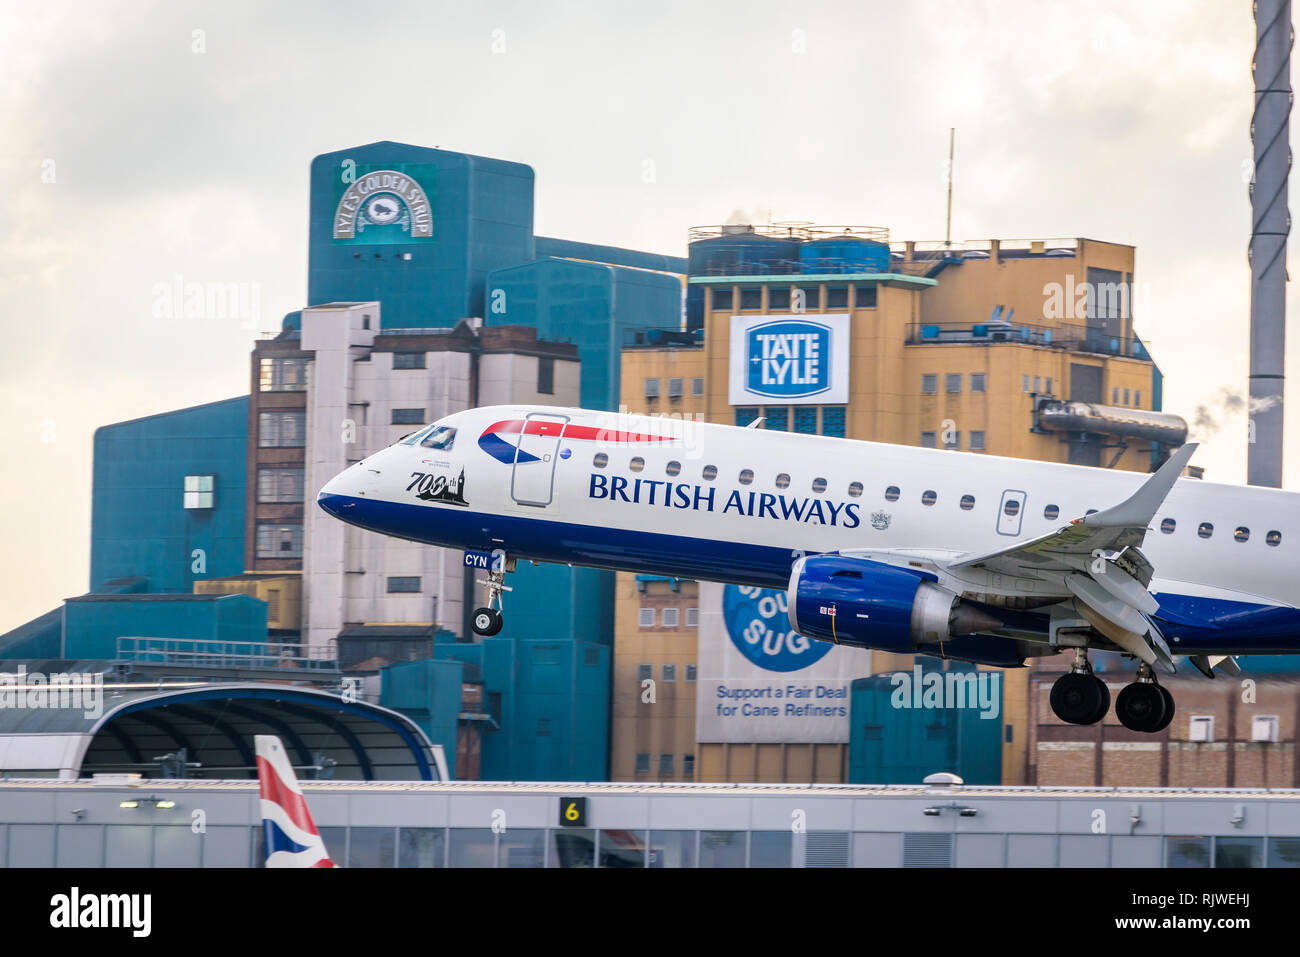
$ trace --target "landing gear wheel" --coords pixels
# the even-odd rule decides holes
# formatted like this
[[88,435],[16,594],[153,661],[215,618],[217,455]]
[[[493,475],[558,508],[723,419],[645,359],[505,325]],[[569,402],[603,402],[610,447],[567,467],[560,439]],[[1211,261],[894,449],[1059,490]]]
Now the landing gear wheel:
[[1115,708],[1118,719],[1128,729],[1151,734],[1167,726],[1166,711],[1170,711],[1168,720],[1172,720],[1172,707],[1167,707],[1167,703],[1172,706],[1172,697],[1166,698],[1167,692],[1152,681],[1137,680],[1122,689],[1116,700]]
[[1161,685],[1156,685],[1164,699],[1165,709],[1164,716],[1160,723],[1154,730],[1157,732],[1162,731],[1169,726],[1173,719],[1175,712],[1175,704],[1172,694],[1165,688]]
[[479,607],[472,614],[472,627],[475,633],[481,636],[493,636],[500,632],[503,626],[503,617],[497,610],[487,607]]
[[1080,725],[1094,724],[1103,718],[1109,707],[1109,692],[1104,682],[1087,672],[1072,672],[1061,676],[1054,684],[1050,696],[1050,704],[1057,717],[1065,722]]

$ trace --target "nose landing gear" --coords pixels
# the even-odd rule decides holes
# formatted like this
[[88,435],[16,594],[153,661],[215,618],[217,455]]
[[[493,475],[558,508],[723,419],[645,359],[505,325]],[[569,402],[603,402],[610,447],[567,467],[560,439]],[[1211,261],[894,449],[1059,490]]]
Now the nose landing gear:
[[486,580],[480,579],[477,583],[487,588],[488,592],[487,604],[474,610],[471,617],[471,626],[476,634],[486,637],[495,635],[500,632],[503,626],[502,605],[502,593],[513,590],[504,583],[505,577],[505,562],[494,563]]
[[1157,683],[1150,665],[1143,663],[1139,667],[1136,680],[1122,690],[1116,700],[1116,715],[1122,724],[1130,730],[1153,733],[1163,730],[1171,723],[1175,710],[1173,697],[1165,688]]
[[1110,694],[1105,682],[1094,675],[1085,649],[1079,648],[1070,671],[1055,682],[1050,693],[1050,704],[1057,717],[1064,722],[1081,725],[1092,725],[1103,719],[1110,706]]

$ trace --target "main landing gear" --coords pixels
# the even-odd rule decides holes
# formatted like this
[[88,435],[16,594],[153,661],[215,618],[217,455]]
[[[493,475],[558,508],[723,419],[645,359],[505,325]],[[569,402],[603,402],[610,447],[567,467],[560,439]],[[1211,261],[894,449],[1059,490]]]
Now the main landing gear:
[[1125,727],[1135,731],[1153,733],[1164,730],[1172,721],[1175,710],[1174,700],[1169,691],[1157,683],[1150,665],[1144,662],[1139,667],[1136,680],[1124,688],[1117,697],[1115,706],[1116,716]]
[[503,626],[502,605],[502,593],[513,589],[505,585],[505,562],[495,563],[486,580],[479,580],[478,584],[482,585],[488,589],[487,604],[474,610],[471,619],[471,623],[474,633],[486,637],[495,635],[500,632]]
[[1065,722],[1080,725],[1090,725],[1102,720],[1108,711],[1110,703],[1110,694],[1105,682],[1094,675],[1085,649],[1080,648],[1075,651],[1075,661],[1068,673],[1060,677],[1053,685],[1050,696],[1050,704],[1056,716]]
[[[1050,701],[1052,710],[1061,721],[1078,725],[1092,725],[1102,720],[1110,707],[1110,695],[1106,684],[1094,675],[1085,649],[1076,649],[1076,658],[1070,672],[1060,677],[1051,688]],[[1156,733],[1168,727],[1175,713],[1175,705],[1171,693],[1158,683],[1149,664],[1144,662],[1139,665],[1136,679],[1119,693],[1115,702],[1116,717],[1127,729],[1147,733]]]

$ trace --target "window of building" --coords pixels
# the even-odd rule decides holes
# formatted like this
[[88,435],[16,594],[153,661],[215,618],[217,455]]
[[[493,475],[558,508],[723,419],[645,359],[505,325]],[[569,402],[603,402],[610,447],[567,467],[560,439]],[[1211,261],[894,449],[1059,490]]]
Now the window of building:
[[738,476],[738,482],[745,485],[752,484],[754,477],[754,473],[752,469],[743,469]]
[[666,474],[674,477],[680,474],[681,470],[681,463],[674,460],[668,462],[665,467]]
[[826,290],[826,305],[828,309],[847,308],[849,300],[849,290],[847,286],[828,286]]
[[804,287],[799,287],[799,291],[802,295],[803,301],[803,308],[807,311],[819,310],[821,306],[821,286],[806,286]]
[[792,866],[792,853],[793,833],[789,829],[776,831],[750,831],[750,847],[749,868],[788,868]]
[[402,577],[387,577],[387,593],[418,593],[421,589],[421,578],[417,576],[406,576]]
[[922,495],[921,499],[922,505],[931,506],[935,504],[937,500],[937,493],[933,490],[925,490]]
[[769,310],[788,310],[790,303],[790,288],[781,286],[770,286],[768,289],[768,306]]
[[664,775],[672,775],[674,772],[674,756],[670,753],[664,753],[660,755],[659,764],[659,774]]
[[697,679],[697,665],[689,662],[685,667],[685,678],[686,682],[695,682]]
[[653,673],[653,666],[647,663],[643,663],[638,665],[637,677],[638,681],[643,681],[652,679]]
[[932,449],[937,447],[937,434],[933,431],[922,431],[920,439],[920,446],[923,448],[930,448]]
[[820,493],[824,492],[827,486],[827,480],[822,477],[815,477],[812,483],[812,490],[816,493]]
[[973,393],[982,393],[986,392],[986,373],[972,373],[970,376],[970,391]]
[[[698,627],[698,607],[689,607],[686,609],[685,622],[687,627]],[[693,665],[688,665],[688,675],[693,675]],[[688,676],[688,680],[694,679]]]
[[185,509],[209,509],[214,507],[215,474],[185,475],[183,486],[183,505]]
[[662,673],[663,681],[667,683],[675,683],[677,678],[677,666],[674,664],[664,664],[662,667]]
[[259,412],[258,433],[259,447],[302,448],[305,443],[305,411]]
[[655,398],[659,397],[661,384],[660,379],[656,378],[647,378],[644,380],[645,394],[645,398]]
[[794,432],[804,434],[817,434],[818,407],[800,406],[794,409]]
[[641,608],[639,611],[639,627],[644,628],[654,627],[655,623],[655,609],[651,608]]
[[710,465],[712,464],[704,466],[702,470],[702,478],[706,481],[712,481],[716,479],[718,471],[716,465]]
[[961,446],[961,432],[958,430],[946,430],[942,433],[943,439],[943,447],[948,450],[960,450]]
[[648,773],[650,769],[650,755],[647,753],[637,753],[635,760],[635,773]]
[[629,470],[632,472],[641,472],[644,468],[645,462],[643,458],[635,455],[629,462]]
[[985,451],[985,434],[984,430],[971,430],[970,435],[969,451]]
[[1202,522],[1198,527],[1198,536],[1207,539],[1213,535],[1213,524],[1208,522]]
[[675,608],[664,608],[662,612],[662,623],[664,627],[677,627],[679,623],[679,609]]
[[950,373],[945,375],[945,389],[948,394],[958,394],[962,392],[963,379],[963,375],[959,373]]
[[864,488],[863,483],[857,481],[849,483],[848,490],[849,497],[861,497]]
[[695,765],[695,756],[692,754],[683,754],[682,771],[684,776],[693,778]]
[[300,503],[304,501],[304,469],[300,467],[291,467],[273,468],[258,468],[258,503]]
[[403,369],[427,369],[427,358],[425,352],[412,352],[394,352],[392,369],[396,370]]
[[423,424],[425,420],[425,408],[395,408],[391,410],[391,424],[400,425]]
[[1131,404],[1130,393],[1130,389],[1126,387],[1123,391],[1123,403],[1127,406]]
[[855,287],[855,306],[858,308],[876,308],[877,304],[877,287],[874,285],[860,285]]
[[304,391],[306,387],[306,379],[307,359],[303,357],[273,357],[260,359],[259,380],[259,391],[270,392]]
[[1133,398],[1133,405],[1136,407],[1142,407],[1142,394],[1141,390],[1135,390]]
[[1275,547],[1280,545],[1282,538],[1282,532],[1275,530],[1271,530],[1266,535],[1266,544]]
[[775,486],[780,489],[784,489],[789,487],[791,479],[787,473],[781,473],[776,476],[775,482]]
[[1036,374],[1033,378],[1033,392],[1037,393],[1041,392],[1041,377]]
[[1112,389],[1112,400],[1111,404],[1118,406],[1119,404],[1120,394],[1119,387],[1115,386]]
[[1044,507],[1043,515],[1046,520],[1053,521],[1059,517],[1060,511],[1059,507],[1054,504],[1050,504]]
[[1210,715],[1190,715],[1189,720],[1189,727],[1188,740],[1197,743],[1205,743],[1214,741],[1214,717]]
[[765,420],[762,427],[767,430],[784,431],[788,430],[788,409],[784,407],[769,407],[764,410]]
[[1046,377],[1045,381],[1044,390],[1049,395],[1053,393],[1053,377]]
[[938,389],[938,374],[922,374],[921,394],[936,394]]
[[603,452],[597,452],[593,458],[593,467],[600,469],[604,469],[607,465],[608,461],[608,455]]
[[834,437],[844,437],[846,417],[844,407],[823,407],[822,412],[822,435]]
[[891,502],[896,501],[899,499],[901,492],[898,486],[888,486],[885,491],[884,496],[886,500]]
[[759,409],[752,407],[737,407],[735,410],[735,425],[742,427],[748,426],[759,417]]
[[692,397],[702,397],[704,394],[704,379],[701,377],[692,378],[691,393]]
[[960,498],[959,507],[963,510],[973,510],[975,503],[975,497],[969,494],[965,494]]
[[302,557],[302,525],[298,523],[258,523],[256,531],[256,557],[268,559],[297,559]]
[[1030,375],[1026,374],[1022,374],[1022,392],[1027,393],[1032,392],[1032,383]]
[[731,289],[716,288],[712,290],[712,308],[716,310],[730,310],[732,307],[733,298]]
[[1250,532],[1247,527],[1237,527],[1234,532],[1234,540],[1238,542],[1245,542],[1249,540]]
[[683,379],[680,377],[672,377],[668,379],[668,398],[681,398],[683,394]]
[[740,292],[740,308],[742,311],[747,310],[757,310],[762,308],[761,298],[762,294],[761,288],[742,288]]
[[554,379],[555,361],[553,357],[538,357],[537,393],[547,395],[554,394]]

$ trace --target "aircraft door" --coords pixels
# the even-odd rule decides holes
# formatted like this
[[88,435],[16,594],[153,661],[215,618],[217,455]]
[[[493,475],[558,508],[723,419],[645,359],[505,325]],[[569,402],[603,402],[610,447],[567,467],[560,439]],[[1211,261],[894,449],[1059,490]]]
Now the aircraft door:
[[511,495],[515,503],[545,508],[553,502],[554,478],[560,443],[569,417],[548,413],[532,413],[527,416],[522,425],[512,470]]
[[1027,497],[1025,491],[1015,490],[1005,490],[1002,495],[997,518],[997,531],[999,535],[1016,536],[1020,535],[1024,512],[1026,507]]

